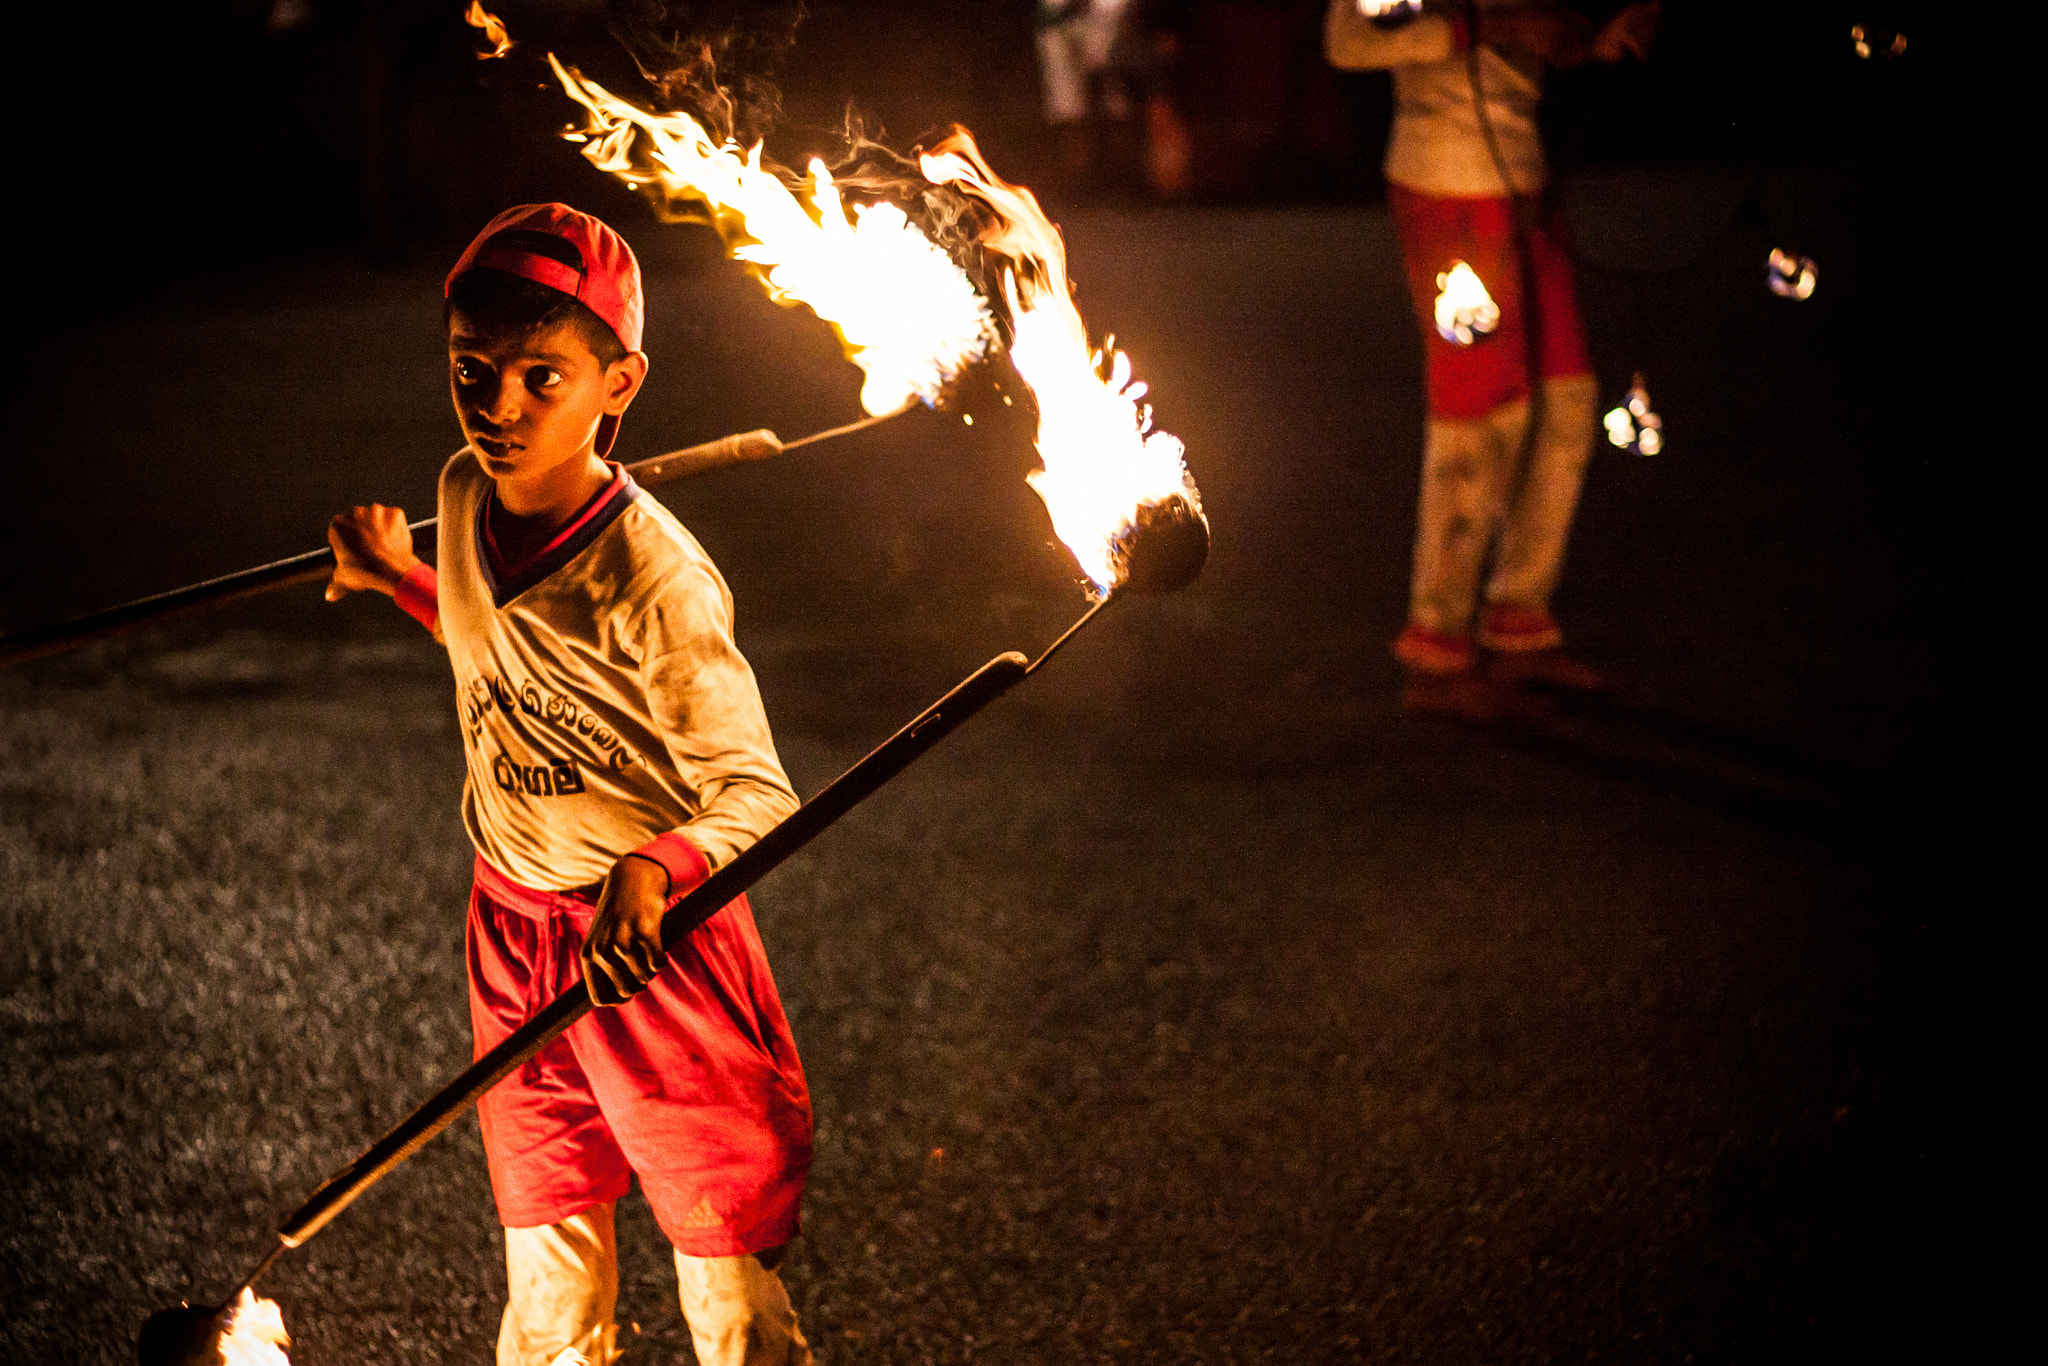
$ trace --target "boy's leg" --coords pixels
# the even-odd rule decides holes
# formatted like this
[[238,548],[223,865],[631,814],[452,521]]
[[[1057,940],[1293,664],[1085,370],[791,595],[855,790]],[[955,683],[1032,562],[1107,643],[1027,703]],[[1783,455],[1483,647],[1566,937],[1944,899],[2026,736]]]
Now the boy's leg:
[[748,902],[741,896],[676,945],[668,962],[647,989],[623,1006],[589,1015],[568,1037],[661,1228],[676,1252],[681,1304],[705,1366],[806,1366],[812,1359],[774,1266],[778,1249],[797,1233],[800,1200],[811,1153],[810,1103],[796,1051]]
[[702,1258],[675,1253],[681,1305],[701,1366],[810,1366],[813,1358],[779,1275],[755,1255]]
[[617,1270],[613,1204],[603,1203],[557,1223],[536,1228],[505,1228],[509,1293],[497,1347],[496,1366],[609,1366],[614,1357]]
[[[508,1301],[499,1339],[499,1366],[568,1366],[579,1361],[610,1363],[616,1282],[611,1203],[630,1188],[631,1172],[567,1040],[558,1040],[481,1098],[478,1114],[499,1217],[506,1227]],[[479,860],[466,935],[473,1037],[477,1057],[496,1045],[563,989],[581,990],[576,950],[581,938],[559,898],[518,888]]]
[[1543,380],[1540,410],[1528,460],[1506,512],[1498,553],[1487,587],[1488,620],[1482,626],[1482,644],[1501,650],[1553,648],[1563,642],[1553,623],[1545,631],[1508,621],[1509,617],[1548,621],[1550,598],[1556,589],[1584,476],[1597,431],[1597,387],[1591,374]]
[[1555,230],[1538,230],[1531,232],[1529,248],[1535,305],[1531,310],[1541,377],[1538,413],[1527,460],[1507,501],[1503,526],[1479,631],[1479,644],[1495,653],[1491,671],[1505,682],[1530,681],[1575,688],[1598,688],[1600,676],[1563,653],[1563,635],[1549,609],[1557,586],[1587,466],[1598,436],[1598,394],[1575,295],[1571,263]]
[[1486,722],[1501,714],[1503,699],[1487,678],[1473,668],[1472,624],[1485,557],[1501,520],[1504,491],[1528,421],[1530,405],[1525,401],[1505,404],[1481,420],[1457,421],[1431,416],[1427,428],[1408,621],[1392,648],[1406,672],[1400,703],[1403,711],[1439,714]]
[[[1527,403],[1515,401],[1478,420],[1456,420],[1433,416],[1427,422],[1411,587],[1410,626],[1448,645],[1469,640],[1484,559],[1501,518],[1505,477],[1517,453],[1528,416]],[[1409,659],[1397,648],[1406,663],[1429,669],[1428,659]]]

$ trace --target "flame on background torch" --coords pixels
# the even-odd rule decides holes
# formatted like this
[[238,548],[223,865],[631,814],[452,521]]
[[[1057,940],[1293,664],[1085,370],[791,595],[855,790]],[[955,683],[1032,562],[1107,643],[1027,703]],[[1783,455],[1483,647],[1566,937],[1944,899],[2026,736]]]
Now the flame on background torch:
[[1354,0],[1359,14],[1377,26],[1391,29],[1403,26],[1420,14],[1422,9],[1421,0]]
[[485,38],[495,45],[492,51],[479,52],[475,54],[480,61],[506,57],[514,45],[503,22],[483,8],[480,0],[471,0],[470,6],[464,17],[466,23],[483,31]]
[[1621,405],[1605,414],[1604,423],[1610,444],[1631,454],[1654,456],[1662,451],[1661,419],[1652,409],[1643,375],[1637,371]]
[[1495,330],[1500,320],[1500,310],[1477,275],[1468,264],[1459,259],[1448,270],[1437,275],[1437,283],[1440,291],[1434,302],[1434,321],[1440,336],[1458,346],[1469,346]]
[[916,400],[932,405],[953,375],[985,354],[996,333],[989,307],[960,267],[892,203],[846,206],[823,162],[813,159],[804,203],[762,159],[762,149],[717,144],[701,123],[683,112],[659,114],[641,109],[563,65],[550,53],[548,61],[564,90],[588,112],[586,125],[568,133],[593,165],[630,185],[657,192],[675,219],[702,217],[705,209],[738,258],[754,267],[775,299],[803,304],[837,330],[849,356],[866,374],[861,403],[871,415],[894,413]]
[[1853,49],[1858,57],[1866,60],[1877,59],[1892,59],[1903,55],[1908,45],[1907,36],[1901,32],[1872,25],[1857,24],[1852,26],[1850,33]]
[[992,211],[993,223],[979,235],[982,248],[1007,263],[1003,281],[1013,332],[1009,359],[1033,393],[1040,414],[1036,443],[1043,467],[1026,477],[1048,508],[1057,535],[1069,547],[1099,597],[1140,576],[1128,559],[1133,531],[1145,526],[1150,539],[1167,520],[1200,529],[1202,550],[1206,554],[1206,524],[1179,438],[1153,429],[1145,384],[1133,380],[1129,358],[1109,341],[1100,350],[1091,347],[1068,280],[1063,239],[1029,190],[996,177],[967,130],[957,127],[918,160],[921,171],[933,184],[951,184]]
[[1767,283],[1772,292],[1778,296],[1803,300],[1812,296],[1817,284],[1817,266],[1811,258],[1773,248],[1769,255],[1767,267]]

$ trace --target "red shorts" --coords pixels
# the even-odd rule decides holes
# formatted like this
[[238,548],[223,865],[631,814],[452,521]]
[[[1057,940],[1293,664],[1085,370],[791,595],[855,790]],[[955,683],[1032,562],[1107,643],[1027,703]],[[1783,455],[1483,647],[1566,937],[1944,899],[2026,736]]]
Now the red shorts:
[[[1529,334],[1533,329],[1538,373],[1548,379],[1592,373],[1569,260],[1555,223],[1533,230],[1526,264],[1517,245],[1510,199],[1437,197],[1390,183],[1389,201],[1402,247],[1412,295],[1426,341],[1429,412],[1439,417],[1472,420],[1529,394]],[[1461,259],[1477,274],[1502,314],[1495,333],[1462,348],[1440,336],[1433,321],[1438,276]]]
[[[696,1257],[731,1256],[774,1248],[794,1237],[812,1148],[811,1110],[804,1076],[748,902],[740,896],[686,938],[651,986],[619,1008],[594,1010],[481,1099],[479,1114],[499,1216],[505,1227],[545,1226],[625,1194],[636,1174],[661,1228],[679,1252]],[[578,951],[594,913],[594,889],[555,894],[522,887],[478,858],[466,934],[475,1054],[483,1054],[564,990],[583,991]]]

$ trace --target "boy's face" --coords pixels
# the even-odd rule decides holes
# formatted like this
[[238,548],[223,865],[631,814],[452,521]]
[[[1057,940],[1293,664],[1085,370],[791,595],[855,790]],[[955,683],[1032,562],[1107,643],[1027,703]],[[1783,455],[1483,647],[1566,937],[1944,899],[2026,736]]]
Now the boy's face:
[[551,474],[592,457],[598,425],[605,415],[623,415],[645,378],[647,363],[643,353],[633,353],[608,367],[599,362],[571,320],[522,337],[483,336],[459,310],[449,320],[449,348],[452,398],[465,435],[492,479],[523,484],[543,482]]

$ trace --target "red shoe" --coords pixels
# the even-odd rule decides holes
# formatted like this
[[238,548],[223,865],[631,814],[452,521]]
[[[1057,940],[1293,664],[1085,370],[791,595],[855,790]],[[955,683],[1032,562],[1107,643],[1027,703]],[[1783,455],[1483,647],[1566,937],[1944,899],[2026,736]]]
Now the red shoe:
[[1542,608],[1493,603],[1482,612],[1477,640],[1483,648],[1505,654],[1514,654],[1559,649],[1563,643],[1562,632],[1549,612]]
[[1470,670],[1474,661],[1473,647],[1467,639],[1434,631],[1411,621],[1391,646],[1392,654],[1410,671],[1411,677],[1416,674],[1446,675]]
[[1579,692],[1599,692],[1608,688],[1608,679],[1564,651],[1562,631],[1546,609],[1495,603],[1483,611],[1477,640],[1488,653],[1484,673],[1499,687],[1514,690],[1534,688]]

